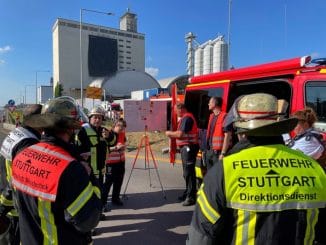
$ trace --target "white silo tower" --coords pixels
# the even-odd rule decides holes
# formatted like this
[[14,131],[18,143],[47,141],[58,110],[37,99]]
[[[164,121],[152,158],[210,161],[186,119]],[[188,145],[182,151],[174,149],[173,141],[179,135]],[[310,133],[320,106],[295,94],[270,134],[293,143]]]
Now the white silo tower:
[[228,69],[228,46],[223,39],[223,36],[219,36],[212,42],[214,42],[213,47],[213,59],[212,72],[218,72],[223,71]]
[[194,74],[195,76],[202,75],[203,73],[203,50],[202,46],[198,46],[194,53]]
[[212,72],[212,58],[213,50],[212,41],[210,40],[203,44],[204,47],[203,52],[203,74],[208,74]]

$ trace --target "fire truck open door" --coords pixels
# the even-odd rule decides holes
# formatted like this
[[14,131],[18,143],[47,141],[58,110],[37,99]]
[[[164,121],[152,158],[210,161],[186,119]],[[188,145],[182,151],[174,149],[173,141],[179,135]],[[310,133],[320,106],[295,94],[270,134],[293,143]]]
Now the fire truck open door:
[[[175,109],[177,101],[177,89],[176,84],[172,84],[171,89],[171,96],[172,100],[171,105],[171,130],[173,131],[177,130],[177,115]],[[177,149],[176,142],[176,138],[170,138],[169,144],[170,150],[169,148],[170,156],[170,163],[174,165],[175,163],[175,158]]]

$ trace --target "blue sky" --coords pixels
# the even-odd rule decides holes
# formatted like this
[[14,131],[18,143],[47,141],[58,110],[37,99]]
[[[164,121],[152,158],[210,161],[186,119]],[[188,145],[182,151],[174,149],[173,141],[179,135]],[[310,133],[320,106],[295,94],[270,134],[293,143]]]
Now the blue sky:
[[[0,0],[0,106],[6,104],[9,99],[13,99],[19,103],[24,95],[26,88],[26,98],[28,103],[35,102],[35,89],[36,71],[50,69],[51,73],[38,72],[38,84],[48,85],[52,71],[52,27],[57,17],[79,21],[80,8],[84,8],[108,12],[114,12],[115,16],[107,16],[88,12],[84,12],[83,17],[84,22],[119,28],[119,17],[126,11],[127,7],[138,16],[138,31],[145,34],[145,67],[152,71],[157,79],[186,74],[186,45],[184,39],[185,33],[192,32],[197,36],[196,40],[200,43],[224,34],[227,39],[228,27],[228,0],[116,0],[112,1],[96,0],[58,0],[54,1],[44,0]],[[311,54],[314,57],[326,57],[326,31],[324,18],[326,11],[326,0],[232,0],[230,35],[231,39],[230,60],[231,65],[239,67]]]

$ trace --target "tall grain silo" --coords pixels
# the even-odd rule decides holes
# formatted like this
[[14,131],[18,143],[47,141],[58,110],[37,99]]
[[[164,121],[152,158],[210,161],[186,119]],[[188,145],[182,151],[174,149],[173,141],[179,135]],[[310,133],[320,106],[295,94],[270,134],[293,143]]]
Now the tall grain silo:
[[214,40],[215,41],[213,47],[213,57],[212,72],[218,72],[223,71],[228,69],[228,46],[223,39],[223,36],[221,36]]
[[208,74],[212,72],[212,59],[213,47],[211,41],[210,39],[209,41],[202,45],[204,46],[203,53],[203,74]]
[[203,50],[202,46],[198,46],[194,53],[194,76],[202,75],[203,73]]

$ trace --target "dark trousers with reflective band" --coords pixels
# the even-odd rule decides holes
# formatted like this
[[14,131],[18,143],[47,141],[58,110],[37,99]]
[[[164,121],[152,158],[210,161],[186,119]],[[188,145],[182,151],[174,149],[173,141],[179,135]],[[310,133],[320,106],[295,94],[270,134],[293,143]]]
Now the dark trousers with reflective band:
[[206,157],[205,157],[207,169],[209,169],[215,164],[219,161],[219,159],[220,151],[216,150],[207,150],[206,153]]
[[105,182],[103,187],[102,200],[104,206],[107,202],[108,195],[110,191],[111,186],[113,185],[112,198],[113,202],[119,200],[120,196],[121,187],[123,182],[125,171],[125,162],[121,162],[119,163],[111,164],[107,164],[106,167],[106,171]]
[[195,168],[196,158],[199,148],[198,144],[194,144],[196,145],[186,145],[181,147],[180,150],[181,157],[183,168],[183,176],[185,180],[186,184],[186,197],[194,199],[196,199],[196,179]]
[[97,170],[95,173],[96,173],[95,176],[95,177],[98,182],[99,187],[101,192],[101,196],[103,195],[104,187],[104,176],[102,172]]

